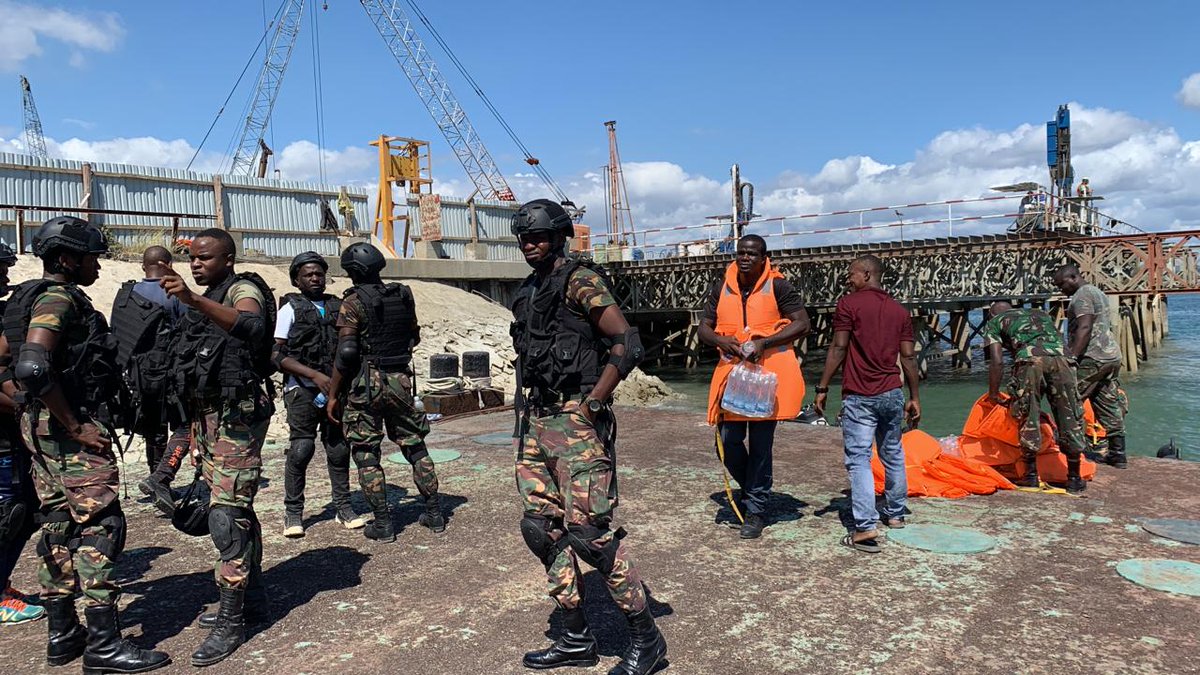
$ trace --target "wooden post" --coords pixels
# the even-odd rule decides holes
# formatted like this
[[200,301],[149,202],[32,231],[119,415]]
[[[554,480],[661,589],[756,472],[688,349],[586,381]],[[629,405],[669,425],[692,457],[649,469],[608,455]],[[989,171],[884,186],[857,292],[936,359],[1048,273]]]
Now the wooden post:
[[[83,196],[79,205],[80,208],[90,208],[92,202],[93,180],[92,182],[93,174],[91,164],[86,162],[82,164],[81,173]],[[91,220],[90,215],[87,220]]]
[[18,208],[15,213],[15,235],[16,251],[19,255],[25,251],[25,243],[26,235],[25,230],[24,211]]
[[950,324],[951,336],[953,346],[957,351],[954,356],[952,363],[956,369],[969,369],[971,365],[971,360],[969,340],[971,331],[971,327],[968,316],[968,312],[964,310],[951,313]]
[[216,220],[216,227],[222,229],[228,230],[228,225],[226,221],[223,196],[223,183],[220,175],[213,175],[214,206],[214,213]]

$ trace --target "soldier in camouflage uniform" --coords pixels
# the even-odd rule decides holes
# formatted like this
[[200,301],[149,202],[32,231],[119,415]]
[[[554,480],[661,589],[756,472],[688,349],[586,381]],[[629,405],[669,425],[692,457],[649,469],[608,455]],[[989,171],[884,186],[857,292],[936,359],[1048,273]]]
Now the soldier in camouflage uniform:
[[379,249],[362,242],[350,245],[341,256],[341,266],[354,284],[345,294],[338,319],[338,347],[326,410],[330,419],[341,424],[359,472],[361,488],[374,513],[374,521],[364,529],[365,537],[382,542],[394,542],[395,534],[387,499],[385,474],[380,462],[384,433],[399,446],[406,460],[413,466],[413,480],[426,505],[417,522],[435,532],[443,532],[446,526],[440,503],[438,478],[424,441],[430,430],[425,415],[414,408],[413,372],[411,367],[412,349],[421,341],[412,291],[400,283],[384,284],[380,277],[385,261]]
[[[12,361],[12,376],[19,385],[18,402],[27,406],[20,425],[25,444],[34,450],[35,483],[41,503],[42,534],[37,549],[41,562],[39,573],[48,620],[47,662],[51,665],[64,665],[83,654],[84,673],[143,672],[166,666],[171,658],[163,652],[141,650],[121,638],[116,605],[120,589],[113,579],[117,560],[125,546],[126,522],[118,496],[118,467],[110,439],[101,428],[101,421],[116,393],[115,342],[102,315],[95,310],[82,288],[94,284],[100,273],[99,256],[107,253],[107,243],[101,231],[78,218],[60,217],[45,222],[34,237],[33,252],[43,261],[44,277],[18,285],[4,311],[4,339]],[[86,632],[77,620],[73,596],[77,582],[86,600]]]
[[1107,445],[1106,463],[1116,468],[1127,468],[1124,422],[1126,401],[1120,387],[1119,377],[1122,365],[1122,353],[1112,330],[1107,296],[1099,288],[1084,281],[1075,265],[1063,265],[1056,272],[1052,280],[1059,290],[1070,297],[1067,311],[1069,339],[1066,348],[1067,356],[1075,361],[1075,372],[1081,400],[1090,400],[1097,422],[1104,428]]
[[552,646],[525,654],[523,662],[527,668],[544,669],[566,666],[592,666],[598,662],[595,639],[585,619],[579,559],[600,570],[613,600],[629,620],[632,642],[609,675],[647,675],[665,659],[667,644],[654,622],[643,584],[624,543],[625,529],[611,527],[617,500],[615,454],[615,427],[610,398],[615,387],[640,362],[643,352],[636,328],[630,328],[601,275],[591,266],[563,257],[566,238],[573,235],[573,222],[562,206],[545,199],[526,203],[513,217],[512,229],[533,272],[523,283],[513,304],[513,334],[518,374],[516,448],[516,481],[525,511],[520,526],[523,539],[546,568],[550,595],[564,614],[564,632]]
[[989,357],[989,399],[999,404],[1003,365],[1003,349],[1007,349],[1013,356],[1013,370],[1010,388],[1011,400],[1007,402],[1011,415],[1020,422],[1020,443],[1027,474],[1014,483],[1023,487],[1036,487],[1040,486],[1036,458],[1042,444],[1040,425],[1041,399],[1047,399],[1057,427],[1060,451],[1067,457],[1067,492],[1082,493],[1087,485],[1080,475],[1080,463],[1085,441],[1082,425],[1083,412],[1079,401],[1075,378],[1063,348],[1062,340],[1052,317],[1041,309],[1015,309],[1007,302],[995,302],[990,309],[990,318],[982,330],[983,343]]
[[190,246],[191,270],[195,283],[207,288],[202,296],[192,292],[174,269],[163,268],[162,289],[192,309],[180,321],[174,352],[177,390],[189,393],[193,436],[204,478],[211,488],[209,532],[218,553],[214,572],[221,599],[218,613],[201,617],[200,624],[213,629],[191,658],[194,666],[212,665],[230,656],[245,640],[245,622],[267,619],[269,599],[261,583],[262,529],[253,508],[261,473],[261,450],[275,405],[264,386],[272,342],[267,324],[273,323],[273,304],[267,303],[272,291],[257,275],[236,273],[236,245],[226,231],[212,228],[198,233]]

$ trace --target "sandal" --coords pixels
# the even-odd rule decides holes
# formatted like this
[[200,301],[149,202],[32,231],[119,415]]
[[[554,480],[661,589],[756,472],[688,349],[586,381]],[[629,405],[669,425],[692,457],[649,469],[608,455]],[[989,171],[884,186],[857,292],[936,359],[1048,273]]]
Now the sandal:
[[845,535],[841,542],[845,546],[850,547],[863,552],[872,553],[880,553],[882,549],[878,541],[876,534],[868,538],[859,539],[855,539],[856,534],[862,534],[852,532]]

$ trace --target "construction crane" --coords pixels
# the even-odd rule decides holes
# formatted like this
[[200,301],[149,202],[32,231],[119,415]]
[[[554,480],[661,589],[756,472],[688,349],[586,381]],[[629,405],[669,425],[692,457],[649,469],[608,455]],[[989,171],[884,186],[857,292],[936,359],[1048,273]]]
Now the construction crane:
[[31,155],[44,159],[48,156],[40,118],[33,98],[29,81],[23,76],[19,76],[22,92],[25,138],[27,149]]
[[[279,90],[299,32],[304,6],[304,0],[285,0],[263,62],[241,134],[235,150],[230,170],[231,175],[252,175],[256,166],[255,158],[261,150],[266,150],[263,140]],[[265,162],[259,162],[259,176],[265,174]]]
[[617,121],[611,120],[603,123],[608,131],[609,151],[610,155],[606,182],[609,192],[609,225],[610,235],[607,243],[625,243],[627,235],[632,237],[632,243],[636,246],[636,237],[631,209],[628,203],[628,198],[618,146],[615,127]]
[[412,22],[400,6],[400,0],[360,0],[361,4],[412,85],[483,198],[505,201],[516,201],[513,193],[419,36],[415,32]]

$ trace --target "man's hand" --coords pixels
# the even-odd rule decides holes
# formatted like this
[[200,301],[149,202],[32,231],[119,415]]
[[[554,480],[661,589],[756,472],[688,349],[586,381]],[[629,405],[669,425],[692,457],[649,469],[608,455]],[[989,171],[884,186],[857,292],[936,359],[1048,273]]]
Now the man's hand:
[[814,409],[819,415],[824,416],[827,401],[828,393],[817,393],[813,405]]
[[328,399],[325,407],[327,418],[336,425],[341,426],[341,416],[340,401],[335,393],[327,394]]
[[196,296],[186,284],[181,276],[171,267],[160,262],[158,264],[163,275],[159,281],[160,285],[168,295],[175,297],[182,303],[188,306],[194,306],[196,300]]
[[740,344],[736,337],[729,335],[718,335],[716,339],[716,346],[718,350],[728,356],[732,357],[741,358],[741,351]]
[[330,395],[331,391],[330,387],[331,383],[330,377],[322,373],[317,372],[312,379],[314,385],[318,388],[320,392],[326,395],[327,399]]
[[910,399],[905,406],[905,416],[908,426],[913,429],[917,429],[921,416],[921,408],[918,400],[914,399]]
[[762,359],[765,347],[765,340],[761,338],[750,341],[753,349],[752,353],[745,358],[749,361],[757,363],[761,361]]
[[100,452],[106,455],[111,454],[111,441],[103,435],[100,429],[96,425],[89,423],[84,423],[73,429],[68,431],[69,437],[83,446]]

